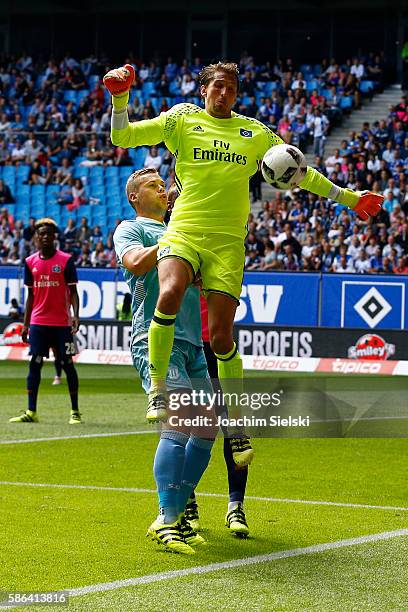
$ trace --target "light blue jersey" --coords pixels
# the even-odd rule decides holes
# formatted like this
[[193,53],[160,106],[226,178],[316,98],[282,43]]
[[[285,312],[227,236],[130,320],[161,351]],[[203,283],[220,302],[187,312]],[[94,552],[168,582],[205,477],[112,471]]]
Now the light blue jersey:
[[[135,248],[154,246],[167,229],[164,223],[148,218],[139,216],[135,219],[123,221],[116,229],[113,237],[116,253],[132,297],[132,345],[143,339],[147,338],[149,326],[158,300],[159,288],[157,269],[153,268],[145,274],[136,277],[122,265],[123,255]],[[202,347],[199,290],[195,287],[190,286],[186,291],[181,308],[177,316],[175,326],[175,339],[186,341],[198,347]]]

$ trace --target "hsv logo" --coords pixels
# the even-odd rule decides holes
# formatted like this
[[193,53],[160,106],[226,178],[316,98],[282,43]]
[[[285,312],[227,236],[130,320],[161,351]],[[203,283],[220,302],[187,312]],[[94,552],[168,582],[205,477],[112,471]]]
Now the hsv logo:
[[240,135],[246,138],[251,138],[252,136],[252,131],[250,130],[246,130],[242,128],[240,130]]
[[56,273],[60,273],[61,271],[61,267],[58,265],[56,265],[52,267],[52,272]]
[[358,339],[355,346],[349,347],[348,352],[348,357],[352,359],[371,360],[385,360],[395,354],[395,345],[386,342],[381,336],[374,334],[366,334]]
[[356,311],[370,328],[376,327],[385,316],[391,311],[392,307],[380,292],[373,286],[369,291],[367,291],[353,307]]

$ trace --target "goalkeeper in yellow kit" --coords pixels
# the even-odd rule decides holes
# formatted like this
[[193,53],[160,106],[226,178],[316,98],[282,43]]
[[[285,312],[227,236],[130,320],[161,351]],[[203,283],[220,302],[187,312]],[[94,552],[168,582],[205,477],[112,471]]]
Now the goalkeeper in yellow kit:
[[[219,379],[224,392],[237,391],[243,376],[242,361],[233,339],[233,322],[241,291],[245,251],[244,242],[249,211],[249,178],[257,172],[259,162],[269,148],[284,141],[258,121],[232,112],[237,97],[239,85],[238,67],[233,63],[220,62],[204,67],[200,74],[200,91],[205,103],[205,110],[193,104],[178,104],[154,119],[129,123],[127,109],[130,88],[134,79],[134,70],[130,65],[110,71],[104,78],[105,85],[112,94],[113,110],[111,124],[112,144],[126,148],[164,143],[176,158],[176,184],[180,195],[176,201],[168,228],[159,243],[158,255],[159,299],[149,331],[149,363],[151,382],[147,420],[166,420],[167,398],[165,382],[174,336],[174,323],[186,289],[200,272],[204,291],[207,297],[210,344],[218,360]],[[379,212],[384,197],[369,193],[360,193],[338,187],[313,168],[308,167],[306,176],[299,186],[316,194],[330,198],[355,210],[364,218]],[[251,445],[242,427],[231,427],[230,441],[234,460],[238,465],[249,465],[253,456]],[[231,418],[239,415],[238,406],[229,406]]]

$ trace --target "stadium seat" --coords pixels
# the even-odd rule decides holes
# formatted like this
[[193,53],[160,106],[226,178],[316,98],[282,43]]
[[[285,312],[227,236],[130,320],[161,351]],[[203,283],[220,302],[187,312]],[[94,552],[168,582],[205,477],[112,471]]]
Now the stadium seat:
[[95,87],[101,80],[99,76],[100,75],[90,75],[88,79],[88,82],[90,90],[93,90]]
[[302,72],[304,77],[307,79],[308,76],[312,74],[313,74],[313,69],[311,65],[309,64],[302,64],[300,67],[300,72]]
[[76,100],[78,104],[82,99],[87,97],[90,93],[91,92],[87,89],[82,90],[76,91]]
[[16,206],[16,204],[6,204],[5,206],[7,209],[9,214],[15,216]]
[[37,200],[45,200],[45,186],[43,185],[33,185],[31,189],[31,198]]
[[117,177],[120,173],[120,167],[116,166],[108,166],[105,170],[105,177],[107,178],[109,177],[110,178],[113,176]]
[[31,186],[27,184],[17,183],[17,194],[22,194],[20,195],[26,194],[30,194],[31,190]]
[[4,166],[3,171],[2,179],[8,184],[12,181],[14,183],[16,175],[16,168],[13,166]]
[[144,95],[149,97],[150,96],[155,94],[156,93],[154,83],[149,81],[145,82],[144,82],[142,86],[142,92]]
[[311,92],[315,89],[319,90],[319,85],[320,87],[319,81],[315,79],[309,79],[311,80],[307,80],[306,85],[307,92]]
[[360,89],[361,93],[370,93],[373,91],[374,87],[374,82],[369,80],[362,80],[360,84]]
[[340,100],[340,108],[343,110],[351,110],[353,105],[353,97],[351,96],[342,96]]
[[270,96],[273,90],[277,88],[276,82],[272,81],[265,83],[264,94],[266,96]]
[[28,179],[29,169],[30,171],[30,167],[31,166],[23,164],[25,165],[20,165],[17,169],[17,180],[20,181],[24,181]]
[[73,90],[68,90],[64,92],[64,101],[67,102],[71,102],[76,103],[76,92]]

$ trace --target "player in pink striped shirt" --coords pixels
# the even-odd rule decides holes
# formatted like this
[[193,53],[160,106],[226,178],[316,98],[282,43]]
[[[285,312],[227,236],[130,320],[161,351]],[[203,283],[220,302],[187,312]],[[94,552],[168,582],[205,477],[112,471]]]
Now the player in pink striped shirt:
[[[53,348],[56,360],[60,362],[66,374],[71,401],[71,409],[70,424],[82,423],[78,407],[78,378],[73,361],[73,356],[76,352],[73,335],[78,329],[79,299],[77,289],[77,272],[71,255],[55,248],[55,242],[57,227],[54,219],[42,218],[35,225],[35,236],[39,250],[25,260],[25,281],[28,291],[22,335],[22,341],[29,342],[31,358],[27,379],[28,409],[21,415],[10,419],[10,422],[20,423],[25,422],[37,422],[37,399],[44,356],[49,358],[49,349]],[[73,311],[71,316],[71,306]]]

